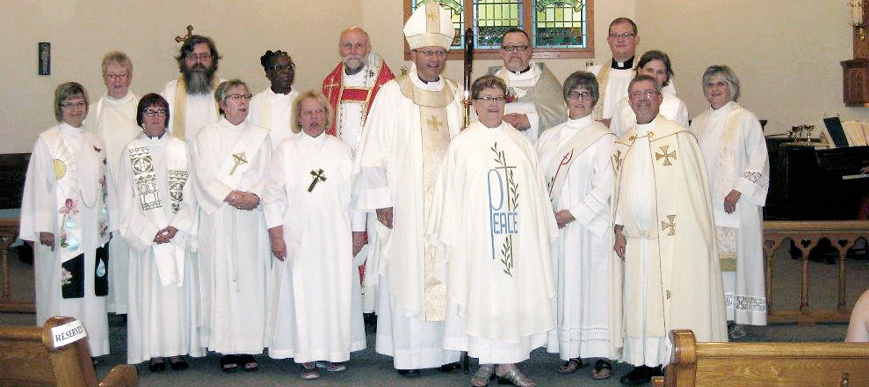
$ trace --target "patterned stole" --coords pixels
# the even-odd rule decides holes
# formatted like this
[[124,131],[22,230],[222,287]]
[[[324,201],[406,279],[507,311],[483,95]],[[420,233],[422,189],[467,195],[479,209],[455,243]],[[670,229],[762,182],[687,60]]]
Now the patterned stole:
[[[369,63],[363,71],[369,72],[364,85],[360,86],[345,86],[343,81],[344,67],[343,63],[339,63],[326,78],[323,83],[323,92],[332,106],[334,115],[331,127],[327,130],[328,134],[341,138],[338,121],[341,117],[341,110],[344,102],[362,103],[362,114],[360,123],[361,129],[364,129],[365,121],[370,110],[371,104],[382,85],[395,77],[384,61],[377,55],[373,53],[369,55]],[[363,130],[361,130],[353,150],[356,152]]]
[[[404,96],[420,107],[420,121],[422,132],[424,207],[423,214],[428,215],[441,162],[449,146],[450,136],[446,107],[453,102],[455,91],[450,83],[445,80],[443,89],[437,92],[423,90],[416,87],[410,77],[406,75],[396,79]],[[425,317],[427,321],[444,321],[446,317],[446,286],[435,277],[435,263],[436,249],[428,241],[424,241],[424,281],[426,310]]]
[[606,65],[601,67],[601,69],[597,77],[599,88],[599,94],[598,103],[594,107],[592,113],[592,118],[597,121],[603,120],[603,114],[604,106],[606,99],[606,94],[608,78],[609,78],[611,65],[609,63]]

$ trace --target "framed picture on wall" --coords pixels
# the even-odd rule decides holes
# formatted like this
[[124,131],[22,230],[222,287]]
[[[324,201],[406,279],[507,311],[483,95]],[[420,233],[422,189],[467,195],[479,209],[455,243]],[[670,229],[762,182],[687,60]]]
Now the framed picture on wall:
[[51,46],[50,42],[38,42],[38,74],[46,76],[51,74]]

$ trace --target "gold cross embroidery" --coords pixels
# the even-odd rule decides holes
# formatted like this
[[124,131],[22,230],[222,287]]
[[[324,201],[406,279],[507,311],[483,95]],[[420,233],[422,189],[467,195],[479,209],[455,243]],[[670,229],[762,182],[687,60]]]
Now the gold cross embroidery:
[[330,82],[323,87],[327,89],[326,94],[327,98],[331,98],[332,93],[334,88],[340,85],[335,81],[335,80],[333,76],[328,76],[330,77],[326,81]]
[[663,154],[657,152],[655,155],[656,160],[661,160],[659,159],[664,158],[663,166],[668,166],[672,165],[670,158],[676,159],[676,151],[668,152],[669,145],[660,146],[662,150]]
[[312,192],[312,191],[318,182],[322,181],[326,181],[326,177],[322,174],[324,173],[323,169],[318,169],[320,170],[313,170],[309,172],[313,176],[313,180],[311,184],[309,185],[308,192]]
[[238,166],[242,164],[246,164],[249,162],[248,161],[244,152],[240,152],[232,155],[234,160],[235,164],[231,170],[230,175],[234,174],[235,171]]
[[426,19],[427,17],[429,23],[437,25],[438,21],[438,17],[439,15],[436,8],[430,8],[426,10]]
[[620,170],[622,165],[623,160],[621,157],[621,150],[617,150],[615,155],[613,155],[613,161],[615,165],[615,170]]
[[668,236],[672,236],[675,235],[675,219],[676,215],[667,215],[667,218],[669,222],[666,222],[662,221],[661,224],[662,228],[661,229],[662,231],[667,229],[669,228]]
[[426,122],[430,129],[438,131],[443,124],[443,122],[439,120],[436,116],[431,116]]

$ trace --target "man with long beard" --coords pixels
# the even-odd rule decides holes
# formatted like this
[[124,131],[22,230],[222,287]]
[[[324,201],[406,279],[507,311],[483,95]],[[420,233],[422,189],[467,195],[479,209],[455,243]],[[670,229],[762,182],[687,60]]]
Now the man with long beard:
[[206,125],[217,122],[219,117],[218,108],[214,98],[214,91],[220,80],[215,77],[220,57],[212,38],[199,35],[192,35],[182,46],[177,60],[181,74],[179,79],[168,82],[161,94],[169,103],[171,120],[168,124],[168,130],[176,137],[182,139],[194,139],[199,130]]

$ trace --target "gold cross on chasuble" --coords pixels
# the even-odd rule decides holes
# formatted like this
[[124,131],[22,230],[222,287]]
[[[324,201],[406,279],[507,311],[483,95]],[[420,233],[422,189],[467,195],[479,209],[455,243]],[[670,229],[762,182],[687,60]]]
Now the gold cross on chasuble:
[[655,156],[656,160],[664,159],[663,166],[668,166],[672,165],[670,158],[677,159],[675,150],[668,153],[669,145],[665,145],[660,147],[663,154],[656,152]]
[[667,215],[667,218],[669,222],[662,221],[661,224],[661,231],[666,230],[669,228],[668,236],[672,236],[675,235],[675,219],[676,215]]
[[230,175],[234,174],[235,171],[238,166],[242,164],[246,164],[249,162],[248,161],[244,152],[240,152],[240,153],[233,154],[233,157],[235,165],[233,167],[230,172]]
[[426,122],[427,125],[430,130],[439,131],[440,129],[444,124],[445,123],[437,118],[439,117],[432,115],[434,116],[430,116]]
[[309,186],[307,191],[312,193],[312,191],[318,182],[322,181],[326,181],[326,177],[322,174],[324,173],[323,169],[322,169],[315,170],[311,170],[310,173],[313,177],[313,180]]

